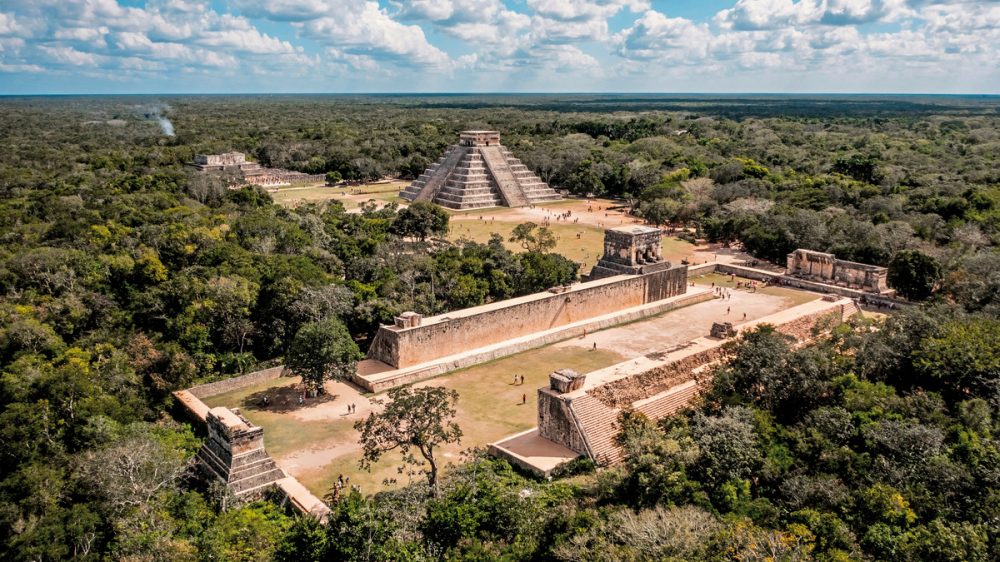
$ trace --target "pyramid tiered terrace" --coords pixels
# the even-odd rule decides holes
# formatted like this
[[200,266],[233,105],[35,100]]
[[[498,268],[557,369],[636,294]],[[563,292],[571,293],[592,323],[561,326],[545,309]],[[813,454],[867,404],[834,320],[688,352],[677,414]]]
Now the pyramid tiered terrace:
[[560,195],[546,184],[500,143],[499,131],[462,131],[458,145],[452,146],[443,156],[401,193],[402,197],[411,201],[429,201],[453,209],[471,209],[501,206],[518,207],[562,199]]

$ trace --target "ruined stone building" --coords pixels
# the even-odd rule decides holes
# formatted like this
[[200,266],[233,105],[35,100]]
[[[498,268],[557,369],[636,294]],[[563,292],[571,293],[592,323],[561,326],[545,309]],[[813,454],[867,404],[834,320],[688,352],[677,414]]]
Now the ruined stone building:
[[834,254],[802,249],[798,249],[787,255],[787,275],[812,281],[883,295],[893,295],[894,291],[887,286],[887,268],[836,259]]
[[220,479],[237,498],[254,497],[287,476],[266,451],[263,440],[263,428],[255,425],[238,412],[224,407],[211,408],[206,417],[208,436],[198,454],[198,459],[203,470],[209,477]]
[[231,188],[237,188],[249,185],[255,185],[266,187],[288,185],[294,181],[324,181],[324,175],[307,174],[295,171],[277,168],[266,168],[257,163],[248,161],[245,154],[241,152],[229,152],[221,154],[196,154],[190,166],[203,173],[228,174]]
[[661,243],[661,234],[658,228],[636,225],[630,225],[605,230],[604,249],[602,257],[592,270],[589,279],[595,279],[624,274],[637,274],[648,273],[671,267],[670,263],[662,260]]
[[[619,415],[626,410],[638,412],[655,421],[675,413],[691,404],[711,383],[711,368],[726,356],[725,340],[744,331],[766,323],[799,342],[814,338],[814,327],[821,326],[829,329],[860,311],[853,299],[832,297],[814,301],[735,327],[729,326],[722,332],[699,338],[665,352],[627,360],[619,364],[585,374],[566,369],[551,373],[549,386],[538,389],[538,400],[536,448],[545,442],[605,465],[619,463],[623,458],[623,452],[617,441]],[[492,445],[491,450],[516,462],[519,456],[501,441]],[[524,468],[539,471],[529,465]]]
[[442,206],[455,209],[469,209],[501,206],[518,207],[561,199],[560,195],[534,174],[500,143],[499,131],[462,131],[460,135],[459,143],[453,146],[402,192],[401,196],[410,201],[431,201]]

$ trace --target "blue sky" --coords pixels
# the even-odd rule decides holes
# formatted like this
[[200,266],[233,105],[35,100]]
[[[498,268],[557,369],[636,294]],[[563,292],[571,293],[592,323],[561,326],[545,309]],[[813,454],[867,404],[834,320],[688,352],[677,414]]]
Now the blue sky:
[[0,0],[0,93],[444,92],[753,92],[1000,93],[1000,0],[381,0]]

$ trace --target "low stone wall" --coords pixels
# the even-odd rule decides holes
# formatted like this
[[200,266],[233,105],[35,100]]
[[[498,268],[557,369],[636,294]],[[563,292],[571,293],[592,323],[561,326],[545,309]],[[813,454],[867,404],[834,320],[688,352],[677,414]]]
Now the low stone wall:
[[497,343],[660,300],[687,292],[687,266],[677,266],[648,274],[588,282],[573,286],[563,292],[544,292],[425,319],[422,325],[410,328],[380,327],[367,356],[397,368],[404,368]]
[[284,366],[278,366],[218,381],[195,386],[186,390],[197,398],[204,398],[221,394],[235,390],[250,387],[265,381],[275,379],[280,377],[284,371]]

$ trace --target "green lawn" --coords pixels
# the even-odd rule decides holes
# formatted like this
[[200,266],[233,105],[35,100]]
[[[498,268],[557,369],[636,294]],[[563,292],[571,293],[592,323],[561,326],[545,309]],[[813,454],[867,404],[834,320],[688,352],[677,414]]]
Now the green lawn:
[[[548,348],[542,348],[444,375],[419,384],[452,388],[459,392],[457,420],[463,431],[462,442],[457,446],[446,447],[441,453],[446,462],[458,462],[464,450],[481,446],[537,425],[536,397],[538,387],[548,386],[548,375],[558,369],[569,368],[585,373],[620,362],[624,357],[611,351],[602,350],[592,351],[573,348]],[[400,485],[405,484],[407,477],[398,473],[399,455],[392,455],[373,466],[371,472],[359,471],[360,452],[355,452],[340,457],[322,469],[302,474],[298,479],[314,493],[324,492],[339,474],[350,475],[352,484],[360,485],[368,493],[382,489],[384,479],[395,478]],[[514,373],[525,376],[525,385],[512,385]],[[522,395],[526,396],[528,403],[521,405]]]
[[[537,388],[548,385],[548,375],[558,369],[571,368],[584,373],[611,365],[624,359],[619,354],[608,350],[592,351],[569,347],[556,348],[546,347],[447,374],[419,384],[454,388],[459,394],[457,421],[465,434],[460,445],[446,448],[441,453],[446,462],[459,460],[462,450],[477,447],[535,426],[537,422],[536,398]],[[320,444],[331,446],[338,443],[353,443],[356,438],[352,427],[357,418],[319,422],[304,422],[287,413],[260,410],[256,407],[261,390],[291,386],[298,378],[285,378],[265,382],[252,387],[207,398],[203,401],[211,407],[217,406],[240,407],[249,420],[265,429],[265,443],[268,451],[277,458]],[[370,473],[358,469],[359,451],[338,457],[321,469],[307,471],[299,475],[300,481],[315,493],[322,495],[339,474],[350,475],[353,484],[359,484],[369,493],[382,488],[383,479],[395,478],[402,484],[406,478],[397,473],[398,455],[391,455],[375,466]],[[525,385],[512,385],[514,374],[525,375]],[[527,398],[527,404],[521,404],[522,394]]]
[[[549,228],[557,238],[557,245],[553,252],[561,254],[574,261],[586,264],[585,272],[596,263],[597,257],[603,250],[603,229],[587,225],[554,223]],[[520,245],[507,241],[513,229],[523,221],[507,221],[499,220],[486,222],[475,220],[452,220],[448,239],[457,240],[464,238],[483,243],[487,242],[494,232],[501,234],[504,238],[506,247],[515,251],[523,251]]]

